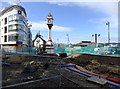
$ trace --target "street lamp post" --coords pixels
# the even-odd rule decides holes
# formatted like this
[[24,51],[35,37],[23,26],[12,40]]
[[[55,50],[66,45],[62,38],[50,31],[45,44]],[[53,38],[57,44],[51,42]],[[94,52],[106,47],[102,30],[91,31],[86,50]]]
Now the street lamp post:
[[59,48],[59,39],[57,39],[57,42]]
[[106,24],[108,28],[108,45],[110,42],[110,22],[107,22]]
[[95,37],[95,43],[97,47],[98,45],[98,37],[101,35],[96,33],[91,36],[94,37]]
[[66,34],[67,38],[68,46],[69,48],[69,34]]

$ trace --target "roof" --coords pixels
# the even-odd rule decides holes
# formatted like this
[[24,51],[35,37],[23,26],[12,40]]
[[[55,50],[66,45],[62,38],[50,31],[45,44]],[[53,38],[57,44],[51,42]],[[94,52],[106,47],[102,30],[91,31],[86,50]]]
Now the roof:
[[3,10],[0,12],[0,16],[1,16],[10,11],[14,9],[15,8],[20,8],[25,14],[26,17],[26,12],[24,8],[20,5],[12,5],[8,7],[7,7]]

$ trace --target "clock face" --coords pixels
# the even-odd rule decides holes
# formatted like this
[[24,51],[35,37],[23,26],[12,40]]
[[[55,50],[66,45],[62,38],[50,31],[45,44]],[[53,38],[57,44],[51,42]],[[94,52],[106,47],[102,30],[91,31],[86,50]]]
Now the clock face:
[[49,19],[48,22],[50,24],[52,24],[52,19]]

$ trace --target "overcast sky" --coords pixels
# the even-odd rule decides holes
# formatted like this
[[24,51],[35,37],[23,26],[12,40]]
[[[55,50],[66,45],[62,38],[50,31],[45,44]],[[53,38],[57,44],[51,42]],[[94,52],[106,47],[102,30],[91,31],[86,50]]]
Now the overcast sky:
[[[110,23],[110,30],[111,42],[118,42],[118,0],[106,0],[102,1],[96,0],[87,0],[80,0],[83,2],[81,2],[78,0],[67,0],[66,2],[61,0],[21,0],[20,1],[19,4],[21,5],[26,9],[28,21],[32,24],[32,28],[31,29],[33,38],[35,37],[35,33],[36,34],[40,31],[41,34],[47,41],[48,37],[48,29],[46,23],[46,19],[49,12],[51,12],[53,16],[54,20],[54,25],[52,29],[52,38],[54,42],[57,42],[57,39],[59,39],[59,42],[67,43],[67,38],[66,34],[69,34],[70,42],[71,43],[78,43],[84,40],[94,41],[94,37],[91,35],[96,33],[100,34],[100,37],[98,38],[98,42],[107,42],[107,38],[108,32],[106,22],[109,21]],[[20,0],[5,0],[0,4],[1,9],[2,9],[8,6],[14,2],[16,2]]]

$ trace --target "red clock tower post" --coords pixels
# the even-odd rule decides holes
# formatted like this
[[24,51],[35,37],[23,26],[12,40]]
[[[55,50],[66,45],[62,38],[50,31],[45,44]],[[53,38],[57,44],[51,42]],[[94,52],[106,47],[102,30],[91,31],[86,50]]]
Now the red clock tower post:
[[48,44],[51,44],[52,46],[52,44],[51,31],[52,30],[53,22],[53,16],[51,14],[50,12],[47,18],[47,24],[49,29],[48,34]]
[[54,53],[54,48],[52,39],[51,34],[51,32],[53,24],[53,15],[52,17],[51,13],[49,13],[47,19],[48,33],[48,40],[46,46],[47,55],[48,54],[53,55]]

